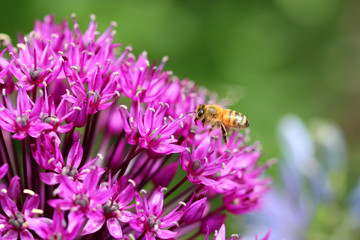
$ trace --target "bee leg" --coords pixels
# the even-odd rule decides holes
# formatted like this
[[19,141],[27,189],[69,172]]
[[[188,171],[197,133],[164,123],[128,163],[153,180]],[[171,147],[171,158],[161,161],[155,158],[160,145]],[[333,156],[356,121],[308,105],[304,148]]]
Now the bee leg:
[[216,122],[212,124],[209,130],[208,136],[209,136],[211,132],[218,124],[217,122]]
[[205,117],[202,121],[202,125],[204,128],[205,121]]
[[226,128],[222,122],[221,124],[220,127],[221,125],[222,136],[224,141],[226,145],[228,145],[228,141],[227,132]]

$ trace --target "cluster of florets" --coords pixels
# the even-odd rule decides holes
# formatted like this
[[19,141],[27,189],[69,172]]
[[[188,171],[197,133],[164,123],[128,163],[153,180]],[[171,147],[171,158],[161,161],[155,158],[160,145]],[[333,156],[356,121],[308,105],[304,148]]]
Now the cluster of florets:
[[[46,16],[43,22],[36,21],[34,30],[28,36],[19,36],[18,43],[14,46],[6,35],[0,34],[2,49],[0,56],[0,153],[1,161],[0,176],[2,180],[0,187],[0,231],[2,239],[73,239],[77,238],[126,239],[174,239],[184,236],[194,237],[207,234],[207,238],[224,224],[227,212],[234,214],[244,214],[256,208],[261,197],[268,187],[268,180],[258,177],[267,166],[258,167],[256,163],[260,155],[257,144],[247,145],[246,135],[233,131],[227,147],[219,137],[219,132],[213,131],[209,137],[206,129],[195,125],[189,112],[193,112],[197,105],[209,101],[206,90],[199,88],[190,80],[180,80],[164,69],[166,57],[159,63],[150,63],[145,52],[135,57],[130,47],[121,48],[121,44],[113,43],[115,31],[113,22],[102,35],[96,31],[97,25],[93,15],[86,33],[81,32],[74,15],[72,30],[66,20],[56,25],[53,16]],[[214,209],[213,202],[217,199],[222,199],[220,206]],[[225,239],[224,226],[220,235],[215,235],[216,239]]]

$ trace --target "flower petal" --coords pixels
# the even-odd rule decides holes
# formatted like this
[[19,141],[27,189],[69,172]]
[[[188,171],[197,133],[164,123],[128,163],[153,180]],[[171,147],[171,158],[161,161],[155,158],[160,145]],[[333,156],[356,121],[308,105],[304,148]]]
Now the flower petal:
[[163,207],[164,195],[162,191],[162,187],[158,187],[157,189],[152,195],[148,203],[149,204],[148,209],[149,207],[149,212],[150,216],[152,213],[153,215],[157,216],[160,214],[161,214]]
[[80,164],[81,160],[83,156],[83,149],[81,143],[80,145],[80,141],[76,141],[72,146],[69,152],[67,160],[67,165],[69,165],[77,168]]
[[93,233],[99,230],[103,225],[105,221],[105,218],[101,219],[102,220],[98,220],[92,219],[90,218],[86,223],[85,228],[84,226],[83,230],[80,235],[85,235]]
[[107,220],[106,225],[107,223],[107,228],[110,234],[115,238],[119,238],[123,237],[123,235],[121,227],[118,220],[114,217]]
[[163,229],[158,229],[156,232],[157,237],[161,238],[162,239],[167,239],[172,238],[178,234],[178,232],[174,232],[169,230]]

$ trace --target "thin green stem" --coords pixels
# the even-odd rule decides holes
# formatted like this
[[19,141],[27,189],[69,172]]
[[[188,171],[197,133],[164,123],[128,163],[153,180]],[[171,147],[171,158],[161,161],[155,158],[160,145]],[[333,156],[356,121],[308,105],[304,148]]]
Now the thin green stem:
[[[85,161],[92,152],[91,150],[95,139],[94,138],[95,132],[96,134],[96,129],[97,123],[100,113],[97,113],[93,115],[92,116],[91,126],[88,135],[86,136],[87,142],[88,143],[84,145],[84,153],[82,163]],[[79,166],[84,165],[82,164]],[[85,135],[84,136],[85,138]]]
[[23,169],[22,167],[23,172],[23,176],[22,181],[23,188],[28,188],[29,186],[29,181],[27,171],[28,164],[27,163],[26,153],[25,138],[21,142],[22,161],[23,165],[22,163]]
[[174,192],[184,183],[185,183],[188,178],[187,177],[186,175],[184,178],[171,189],[165,194],[164,199],[166,199],[168,197]]
[[73,138],[74,130],[75,132],[75,127],[73,127],[70,131],[65,138],[67,140],[65,140],[63,145],[62,148],[62,152],[63,156],[66,156],[70,149]]
[[17,171],[15,171],[18,175],[22,174],[20,173],[19,158],[21,157],[18,157],[18,152],[16,150],[15,139],[11,138],[11,141],[13,154],[15,166],[15,170]]
[[[125,131],[123,131],[117,139],[115,144],[113,146],[111,153],[107,159],[108,159],[108,167],[110,167],[113,160],[115,154],[122,138],[125,136]],[[110,149],[109,150],[110,152]]]
[[[170,201],[165,204],[164,208],[166,208],[172,205],[177,201],[180,200],[186,203],[187,202],[189,201],[192,195],[193,194],[191,194],[193,190],[196,186],[194,185],[192,185],[180,193],[175,197],[170,200]],[[185,199],[183,198],[186,197]]]
[[189,240],[194,240],[195,239],[202,234],[199,230],[198,232],[197,232],[188,238],[186,239]]
[[221,206],[213,211],[209,213],[208,214],[208,215],[217,214],[226,209],[224,205]]
[[93,115],[89,115],[91,116],[88,116],[85,128],[85,131],[83,137],[83,142],[82,144],[84,151],[83,159],[82,160],[86,159],[85,158],[86,150],[88,150],[84,148],[87,148],[88,137],[91,126],[92,118],[93,120]]

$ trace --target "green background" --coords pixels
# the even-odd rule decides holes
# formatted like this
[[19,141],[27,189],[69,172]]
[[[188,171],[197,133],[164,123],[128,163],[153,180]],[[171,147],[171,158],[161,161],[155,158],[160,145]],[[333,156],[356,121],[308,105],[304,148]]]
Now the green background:
[[[70,18],[71,13],[76,13],[82,32],[87,28],[90,14],[93,13],[97,16],[98,30],[102,32],[109,26],[110,21],[118,22],[116,41],[133,47],[135,54],[146,50],[151,60],[160,59],[165,55],[171,57],[165,67],[181,78],[188,78],[218,93],[221,98],[227,97],[232,101],[231,108],[244,113],[250,119],[252,140],[260,140],[263,145],[263,161],[280,155],[276,132],[277,123],[282,116],[291,113],[297,114],[308,124],[314,119],[329,119],[340,126],[344,132],[349,150],[348,165],[347,184],[343,186],[347,192],[355,185],[359,171],[360,115],[359,82],[360,64],[360,1],[350,0],[308,0],[220,1],[165,1],[127,1],[113,0],[91,1],[59,1],[31,0],[27,1],[3,1],[0,17],[0,32],[9,34],[15,42],[17,32],[27,33],[31,31],[35,19],[42,19],[46,14],[54,13],[58,23],[63,18]],[[275,175],[274,167],[269,173]]]

